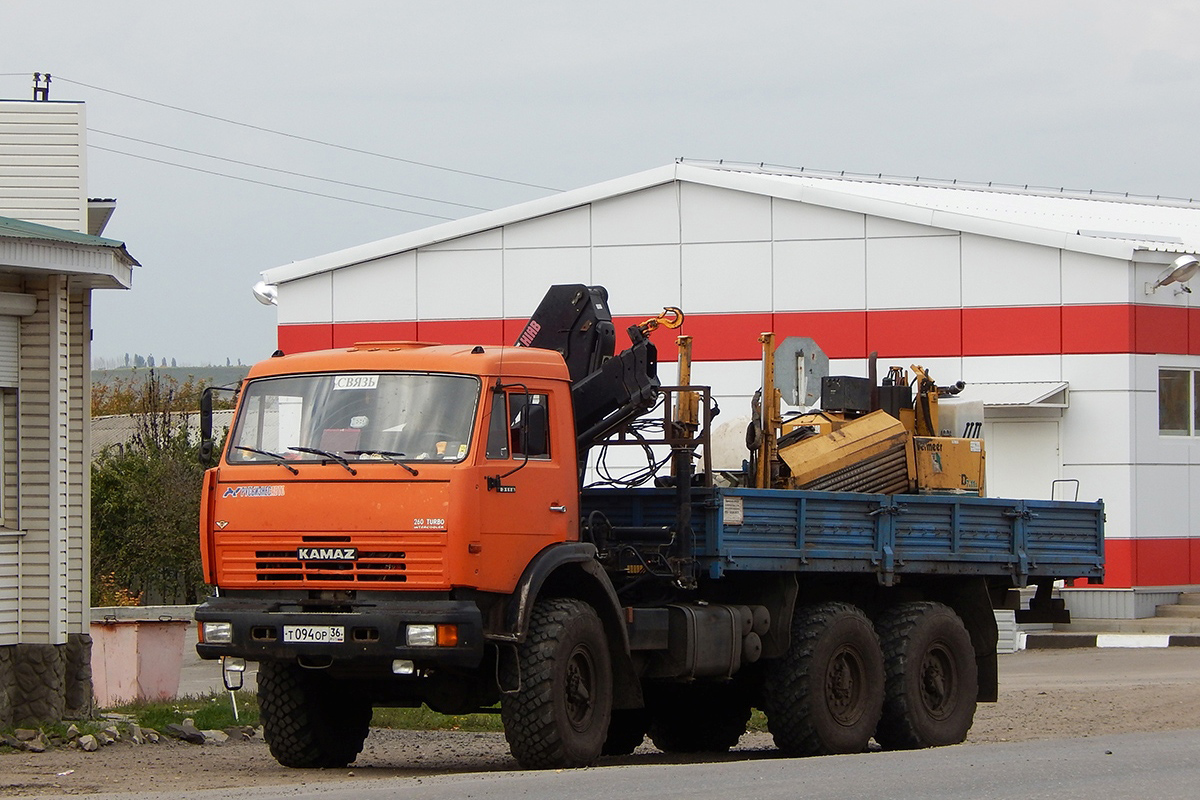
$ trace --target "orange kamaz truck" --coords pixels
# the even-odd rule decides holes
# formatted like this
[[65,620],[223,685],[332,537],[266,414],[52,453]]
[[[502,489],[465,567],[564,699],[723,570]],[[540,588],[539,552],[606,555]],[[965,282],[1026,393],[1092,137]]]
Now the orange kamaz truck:
[[[770,413],[751,431],[743,470],[713,471],[709,435],[716,410],[705,387],[687,385],[688,362],[681,359],[681,386],[661,386],[651,334],[680,320],[677,310],[629,329],[630,345],[620,350],[603,288],[553,286],[513,346],[379,342],[328,351],[275,356],[254,366],[238,390],[236,415],[216,465],[205,474],[200,531],[205,577],[215,591],[197,610],[202,658],[223,660],[227,681],[254,661],[265,737],[276,760],[289,767],[341,767],[357,758],[375,707],[425,705],[443,713],[499,712],[514,757],[525,768],[574,767],[633,750],[646,736],[667,752],[723,751],[738,742],[754,706],[763,710],[778,748],[794,755],[862,752],[872,737],[884,748],[913,748],[962,742],[979,702],[997,699],[996,608],[1011,607],[1016,587],[1039,587],[1025,616],[1062,617],[1049,592],[1055,579],[1100,579],[1103,569],[1103,504],[988,498],[974,494],[920,493],[910,480],[890,489],[818,490],[788,482],[803,461]],[[587,484],[617,446],[645,454],[644,468]],[[895,460],[839,466],[837,475],[874,475]],[[776,389],[764,379],[756,407],[769,408]],[[902,413],[864,426],[884,435]],[[211,451],[211,411],[202,434]],[[889,411],[863,407],[849,416]]]

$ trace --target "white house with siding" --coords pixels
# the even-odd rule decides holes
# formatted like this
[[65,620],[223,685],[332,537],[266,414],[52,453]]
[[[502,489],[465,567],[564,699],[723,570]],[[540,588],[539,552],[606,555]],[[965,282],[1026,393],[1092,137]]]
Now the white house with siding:
[[[606,285],[613,310],[631,322],[676,305],[688,314],[682,332],[695,337],[693,382],[712,386],[726,413],[743,414],[759,381],[759,332],[812,337],[829,353],[832,374],[865,375],[867,354],[878,352],[881,366],[923,364],[942,385],[965,380],[966,392],[984,403],[988,494],[1042,498],[1077,484],[1079,500],[1105,499],[1107,512],[1107,586],[1136,590],[1147,601],[1103,610],[1108,615],[1144,616],[1179,590],[1200,585],[1200,307],[1184,280],[1158,286],[1176,259],[1200,253],[1200,204],[1190,199],[1145,198],[1088,192],[823,173],[748,165],[683,162],[271,269],[262,274],[278,291],[278,342],[285,352],[344,346],[356,341],[408,339],[462,343],[511,343],[550,283]],[[674,349],[660,336],[660,359],[668,365]]]
[[135,261],[121,242],[99,237],[113,201],[98,201],[93,212],[86,197],[85,107],[80,103],[0,101],[0,466],[0,726],[85,713],[91,705],[89,614],[90,392],[91,293],[95,289],[128,289]]

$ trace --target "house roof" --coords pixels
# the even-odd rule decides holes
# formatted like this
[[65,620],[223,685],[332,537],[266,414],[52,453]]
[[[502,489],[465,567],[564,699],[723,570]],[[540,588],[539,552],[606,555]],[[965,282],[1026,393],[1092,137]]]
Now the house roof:
[[[91,235],[0,216],[0,269],[5,268],[92,276],[95,287],[126,288],[130,287],[130,274],[132,267],[141,265],[127,250],[123,242]],[[63,251],[72,251],[71,256],[65,256]]]
[[261,273],[268,283],[278,284],[391,255],[676,181],[712,186],[940,228],[1121,259],[1168,263],[1175,253],[1200,253],[1200,201],[1067,190],[846,174],[722,162],[681,161],[669,165],[280,266]]

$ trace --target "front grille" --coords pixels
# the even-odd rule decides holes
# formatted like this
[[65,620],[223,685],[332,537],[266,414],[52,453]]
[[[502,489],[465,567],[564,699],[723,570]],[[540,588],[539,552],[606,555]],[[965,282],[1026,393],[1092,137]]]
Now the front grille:
[[[219,583],[226,587],[264,587],[327,589],[370,588],[400,590],[440,589],[447,587],[446,564],[448,537],[444,532],[363,532],[344,533],[323,532],[228,531],[216,533],[215,554]],[[356,560],[299,560],[297,551],[303,547],[354,548]]]
[[356,561],[299,561],[294,550],[255,550],[256,581],[327,582],[331,581],[403,583],[407,581],[406,553],[402,551],[380,551],[360,552]]

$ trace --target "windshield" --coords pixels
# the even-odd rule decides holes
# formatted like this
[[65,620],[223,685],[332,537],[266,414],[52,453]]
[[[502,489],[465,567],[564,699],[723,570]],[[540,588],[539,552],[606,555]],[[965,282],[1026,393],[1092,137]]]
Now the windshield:
[[290,462],[323,461],[322,452],[301,452],[292,448],[322,451],[350,461],[389,460],[455,462],[467,457],[480,389],[479,380],[475,377],[424,373],[338,373],[258,379],[246,385],[227,458],[230,463],[244,463],[283,458]]

